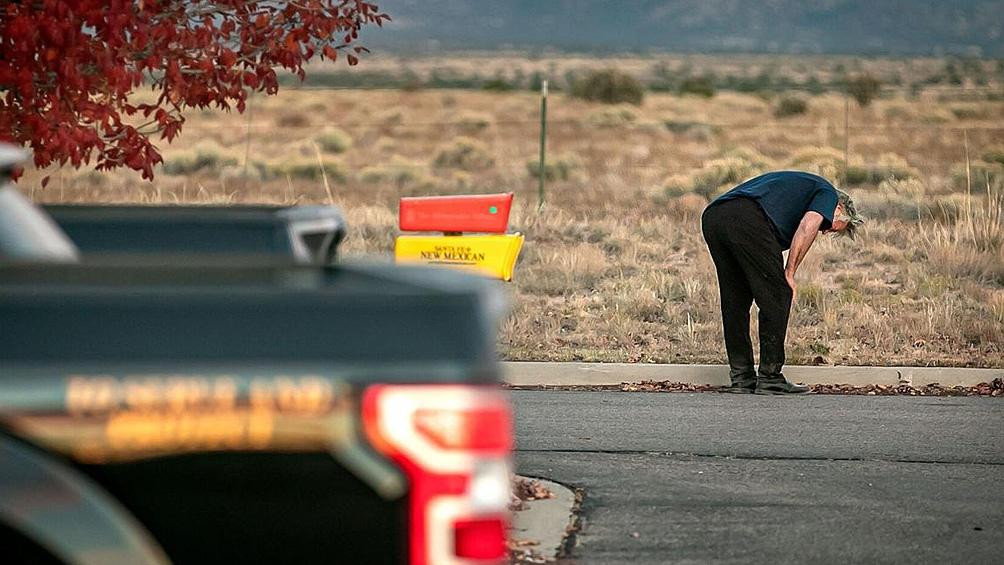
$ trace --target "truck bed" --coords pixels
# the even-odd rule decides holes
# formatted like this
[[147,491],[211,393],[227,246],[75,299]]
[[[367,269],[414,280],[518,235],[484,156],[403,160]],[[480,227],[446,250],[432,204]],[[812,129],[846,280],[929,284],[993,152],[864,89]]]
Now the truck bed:
[[[392,371],[384,376],[395,381],[435,381],[495,382],[498,377],[492,344],[483,338],[493,334],[491,313],[485,309],[488,282],[430,269],[396,267],[388,265],[343,265],[321,268],[274,265],[227,264],[201,265],[182,261],[166,266],[161,260],[148,264],[23,265],[0,268],[0,315],[4,328],[0,357],[6,363],[51,364],[65,361],[102,363],[167,362],[175,363],[215,362],[238,363],[291,362],[300,365],[350,366],[365,362],[369,371],[405,362],[410,370],[393,378]],[[423,375],[415,368],[424,363],[450,369]]]

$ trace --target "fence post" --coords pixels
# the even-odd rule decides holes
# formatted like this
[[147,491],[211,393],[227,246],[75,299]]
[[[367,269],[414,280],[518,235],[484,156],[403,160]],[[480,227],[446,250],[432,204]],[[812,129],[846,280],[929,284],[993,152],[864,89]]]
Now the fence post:
[[968,128],[963,128],[964,138],[964,150],[966,165],[966,215],[971,232],[973,230],[972,215],[972,202],[971,179],[971,165],[969,152],[968,133]]
[[546,123],[548,84],[548,80],[543,80],[541,86],[541,107],[540,118],[541,122],[540,129],[539,160],[539,164],[538,175],[539,179],[538,196],[538,212],[543,208],[545,201],[545,181],[546,129]]
[[844,114],[844,135],[844,158],[843,183],[845,190],[847,186],[849,163],[849,88],[845,85],[844,99],[845,103]]

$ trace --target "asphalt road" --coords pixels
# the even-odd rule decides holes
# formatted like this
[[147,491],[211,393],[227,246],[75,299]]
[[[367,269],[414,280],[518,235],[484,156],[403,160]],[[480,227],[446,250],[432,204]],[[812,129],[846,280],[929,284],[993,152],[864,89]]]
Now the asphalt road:
[[543,477],[583,490],[582,525],[569,559],[577,563],[1000,563],[1004,554],[1004,400],[987,398],[858,397],[852,396],[764,397],[747,395],[532,391],[512,391],[516,411],[517,471],[524,475]]

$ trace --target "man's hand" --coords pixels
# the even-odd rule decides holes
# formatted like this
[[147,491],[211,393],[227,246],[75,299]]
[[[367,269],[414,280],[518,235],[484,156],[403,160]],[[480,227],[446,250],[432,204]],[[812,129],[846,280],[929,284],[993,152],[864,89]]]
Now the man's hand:
[[792,304],[794,304],[797,294],[797,284],[794,278],[794,273],[786,272],[785,275],[786,280],[792,292]]

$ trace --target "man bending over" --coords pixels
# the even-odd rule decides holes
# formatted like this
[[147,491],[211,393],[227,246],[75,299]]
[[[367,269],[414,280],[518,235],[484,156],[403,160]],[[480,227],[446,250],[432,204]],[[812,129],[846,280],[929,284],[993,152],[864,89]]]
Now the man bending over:
[[[725,343],[730,369],[731,384],[724,391],[740,393],[782,394],[807,392],[808,387],[791,383],[781,373],[785,358],[784,345],[790,309],[796,293],[795,273],[819,232],[830,232],[851,237],[863,221],[849,196],[820,176],[799,171],[779,171],[758,176],[737,186],[710,203],[702,215],[702,230],[715,266],[719,283]],[[759,308],[760,369],[755,372],[750,333],[750,309],[754,300]],[[787,264],[783,263],[782,250],[789,250]]]

